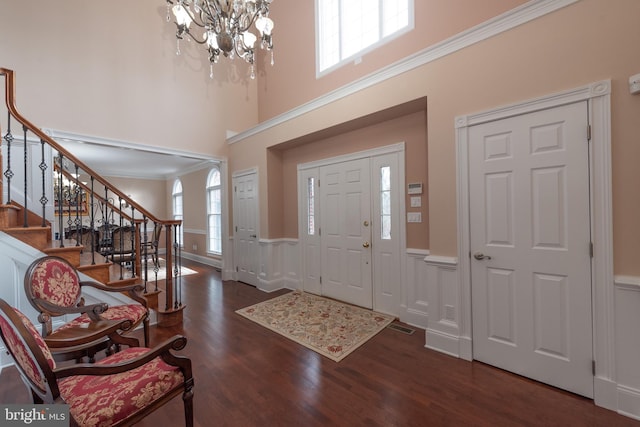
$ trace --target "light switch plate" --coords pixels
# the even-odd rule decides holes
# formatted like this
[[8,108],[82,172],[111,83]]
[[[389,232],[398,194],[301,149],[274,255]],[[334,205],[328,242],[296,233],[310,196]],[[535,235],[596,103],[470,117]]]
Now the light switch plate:
[[412,223],[421,223],[422,221],[420,212],[408,212],[407,215],[407,222]]
[[410,199],[410,206],[413,207],[421,207],[421,196],[412,196]]

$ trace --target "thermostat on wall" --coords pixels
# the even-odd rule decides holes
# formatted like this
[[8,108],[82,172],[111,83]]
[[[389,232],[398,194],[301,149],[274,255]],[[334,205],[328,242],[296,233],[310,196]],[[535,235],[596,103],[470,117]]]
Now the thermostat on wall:
[[408,186],[408,194],[422,194],[423,190],[422,187],[422,183],[409,183]]

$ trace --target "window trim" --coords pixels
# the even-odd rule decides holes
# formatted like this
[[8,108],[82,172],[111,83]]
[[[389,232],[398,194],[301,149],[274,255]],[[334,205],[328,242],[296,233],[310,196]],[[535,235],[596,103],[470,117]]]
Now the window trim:
[[[179,215],[180,217],[181,224],[178,228],[179,232],[179,236],[176,236],[180,246],[180,248],[184,248],[184,187],[180,178],[176,178],[173,185],[172,192],[172,216],[175,221],[176,219],[176,200],[179,196],[181,201],[182,211]],[[177,191],[177,186],[180,185],[180,191]]]
[[314,0],[315,8],[314,12],[315,26],[315,60],[316,80],[352,62],[357,65],[361,62],[363,56],[387,44],[411,31],[415,28],[415,0],[409,0],[408,9],[408,22],[407,26],[385,37],[383,37],[376,42],[357,52],[345,58],[341,59],[336,63],[329,67],[321,71],[319,68],[320,64],[320,47],[319,43],[320,39],[319,10],[319,0]]
[[[207,206],[206,219],[206,253],[210,255],[222,256],[223,249],[222,251],[223,234],[222,230],[223,226],[223,210],[222,203],[223,205],[222,190],[222,172],[220,166],[217,165],[212,167],[207,176],[206,187]],[[212,215],[220,215],[220,233],[219,237],[220,243],[220,251],[218,252],[210,248],[211,236],[211,232],[209,224],[209,217]],[[220,213],[216,214],[209,211],[211,204],[210,202],[211,192],[216,190],[220,192]],[[216,170],[219,175],[219,183],[216,185],[210,185],[211,177]]]

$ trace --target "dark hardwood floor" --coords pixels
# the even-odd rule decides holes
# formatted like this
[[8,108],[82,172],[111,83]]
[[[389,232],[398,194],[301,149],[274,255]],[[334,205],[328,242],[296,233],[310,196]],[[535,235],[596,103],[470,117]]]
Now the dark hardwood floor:
[[[418,329],[412,336],[387,328],[339,363],[333,362],[234,313],[238,309],[279,295],[287,291],[267,294],[241,282],[221,282],[220,274],[210,267],[186,261],[185,265],[197,270],[198,274],[183,277],[184,326],[177,328],[152,328],[152,344],[176,333],[187,335],[189,342],[183,353],[192,359],[195,382],[195,426],[537,426],[640,426],[639,422],[595,406],[592,401],[500,370],[481,363],[464,361],[424,348],[424,331]],[[14,367],[3,369],[0,375],[0,398],[3,403],[29,403],[29,395],[20,380]],[[138,424],[144,427],[183,426],[182,400],[177,398]]]

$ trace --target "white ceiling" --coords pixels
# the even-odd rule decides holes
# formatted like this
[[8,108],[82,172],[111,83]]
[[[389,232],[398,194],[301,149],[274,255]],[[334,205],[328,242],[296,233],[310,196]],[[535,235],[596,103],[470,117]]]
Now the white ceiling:
[[74,139],[62,138],[55,137],[56,141],[95,172],[104,176],[149,179],[165,179],[193,171],[210,165],[217,160],[203,155],[158,149],[151,147],[116,145],[108,145]]

